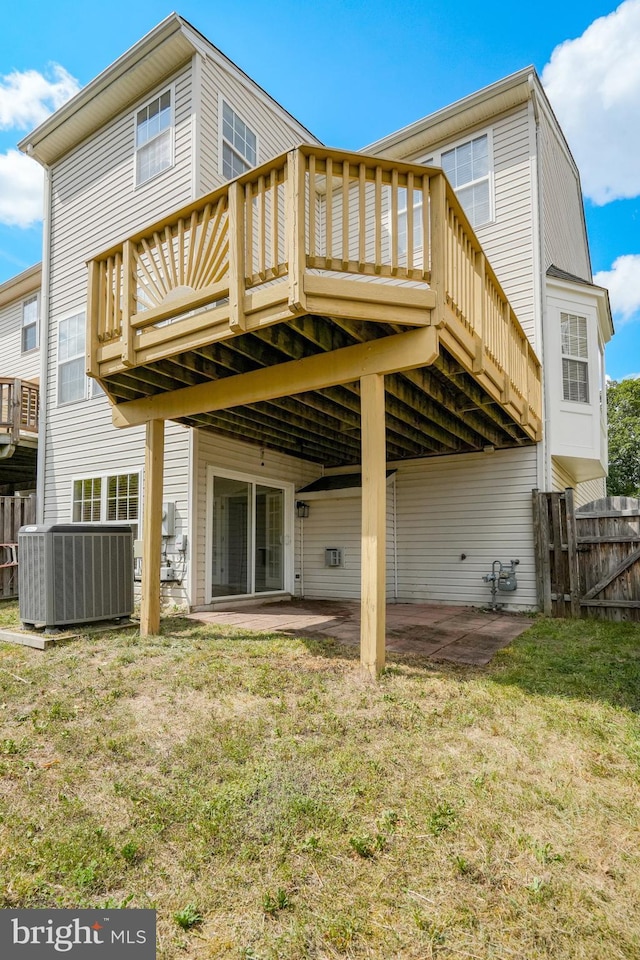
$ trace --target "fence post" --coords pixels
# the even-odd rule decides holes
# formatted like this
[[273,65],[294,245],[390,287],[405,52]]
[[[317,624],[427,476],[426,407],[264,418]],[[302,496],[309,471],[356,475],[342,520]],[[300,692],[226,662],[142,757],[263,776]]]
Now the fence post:
[[567,550],[570,604],[572,618],[580,618],[581,613],[580,598],[580,576],[578,552],[577,531],[573,488],[566,488],[564,492],[566,512]]
[[536,585],[539,603],[542,607],[543,612],[547,617],[552,615],[551,597],[550,552],[547,495],[536,488],[532,492],[534,535],[534,542],[536,557]]

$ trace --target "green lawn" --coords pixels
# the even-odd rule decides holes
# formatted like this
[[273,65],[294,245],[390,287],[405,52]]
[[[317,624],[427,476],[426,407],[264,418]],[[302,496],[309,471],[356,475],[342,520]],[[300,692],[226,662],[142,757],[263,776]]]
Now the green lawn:
[[[0,906],[125,906],[158,909],[158,958],[366,958],[408,960],[431,958],[630,960],[640,955],[640,625],[532,620],[532,628],[484,669],[452,667],[414,658],[393,658],[377,685],[361,681],[355,653],[334,643],[225,631],[176,618],[163,621],[163,636],[142,641],[130,632],[94,635],[41,652],[0,643]],[[13,622],[16,605],[0,604],[0,624]]]

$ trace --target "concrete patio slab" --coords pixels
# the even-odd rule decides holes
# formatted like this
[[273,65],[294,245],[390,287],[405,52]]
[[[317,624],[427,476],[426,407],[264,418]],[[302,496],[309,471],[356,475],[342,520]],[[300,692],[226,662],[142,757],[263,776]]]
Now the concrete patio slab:
[[[387,609],[387,650],[395,653],[424,656],[439,661],[481,666],[486,665],[498,650],[508,645],[531,626],[531,619],[523,615],[481,610],[476,608],[433,604],[388,604]],[[348,646],[358,647],[360,642],[360,606],[358,602],[289,600],[242,607],[231,602],[227,608],[189,614],[191,619],[222,626],[226,625],[257,632],[279,632],[288,634],[329,636]]]

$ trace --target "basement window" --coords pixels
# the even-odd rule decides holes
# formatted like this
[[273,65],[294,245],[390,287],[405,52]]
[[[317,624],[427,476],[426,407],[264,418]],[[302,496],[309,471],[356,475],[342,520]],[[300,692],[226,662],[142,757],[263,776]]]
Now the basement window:
[[136,539],[140,514],[140,472],[129,473],[77,478],[72,481],[72,522],[82,523],[97,522],[103,523],[130,524]]
[[587,329],[587,321],[585,317],[562,312],[561,317],[562,373],[563,383],[563,399],[589,404],[588,350]]
[[135,158],[136,184],[141,185],[173,165],[173,125],[172,92],[170,88],[143,106],[136,114],[136,154]]

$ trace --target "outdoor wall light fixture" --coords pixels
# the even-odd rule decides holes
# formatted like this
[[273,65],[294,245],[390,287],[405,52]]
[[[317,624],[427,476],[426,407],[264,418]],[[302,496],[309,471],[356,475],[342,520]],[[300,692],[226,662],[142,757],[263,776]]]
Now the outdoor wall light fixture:
[[298,518],[303,519],[309,517],[309,504],[303,501],[296,501],[296,513]]

